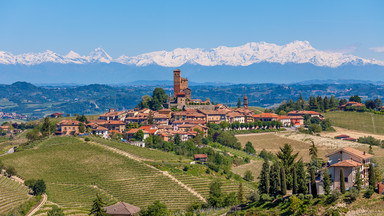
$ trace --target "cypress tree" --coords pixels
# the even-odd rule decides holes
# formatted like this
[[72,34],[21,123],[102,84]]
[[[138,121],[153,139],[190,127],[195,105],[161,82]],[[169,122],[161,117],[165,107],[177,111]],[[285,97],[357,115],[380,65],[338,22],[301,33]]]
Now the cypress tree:
[[344,171],[342,167],[340,170],[340,192],[343,194],[345,194],[346,190],[345,185],[344,175]]
[[273,194],[277,194],[280,190],[280,183],[281,179],[280,178],[280,167],[278,163],[276,162],[271,166],[270,173],[270,193]]
[[324,170],[323,179],[323,184],[325,195],[329,195],[330,193],[330,186],[332,182],[331,181],[330,175],[327,169],[325,172]]
[[369,184],[370,188],[371,186],[375,187],[376,180],[375,179],[374,167],[373,166],[371,162],[369,165],[369,177],[368,175],[369,179]]
[[281,193],[284,195],[286,195],[287,186],[286,185],[286,178],[285,171],[284,167],[281,167]]
[[240,108],[241,106],[241,99],[239,98],[238,97],[237,108]]
[[313,169],[310,169],[311,179],[311,190],[313,197],[317,197],[317,189],[316,184],[315,173],[315,169],[311,168]]
[[262,166],[262,169],[260,175],[260,179],[259,188],[260,194],[269,194],[270,189],[269,174],[269,162],[268,160],[264,160],[264,162]]
[[306,173],[304,164],[302,160],[300,160],[297,164],[297,175],[298,189],[298,193],[306,194],[308,189],[307,186]]
[[297,176],[296,167],[297,166],[293,166],[292,172],[293,182],[292,190],[292,194],[297,194],[298,190]]
[[89,215],[100,216],[104,216],[106,215],[106,211],[104,209],[105,203],[104,203],[99,195],[100,194],[96,194],[96,199],[92,201],[94,202],[93,203],[92,208]]
[[238,199],[239,203],[245,203],[246,201],[245,195],[244,192],[244,188],[242,182],[240,182],[238,193]]
[[362,180],[361,177],[360,169],[359,168],[356,170],[355,177],[354,185],[359,192],[361,189]]

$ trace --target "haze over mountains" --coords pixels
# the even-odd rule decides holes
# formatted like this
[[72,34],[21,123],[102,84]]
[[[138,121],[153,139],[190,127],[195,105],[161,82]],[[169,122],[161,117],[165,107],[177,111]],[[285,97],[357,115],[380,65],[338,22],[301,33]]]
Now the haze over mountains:
[[353,79],[379,81],[383,79],[384,69],[384,61],[363,58],[336,52],[322,51],[313,48],[308,41],[296,41],[280,46],[275,44],[263,42],[256,43],[252,42],[238,47],[229,47],[221,46],[208,50],[203,49],[179,48],[172,51],[160,51],[143,54],[136,56],[127,56],[123,55],[114,59],[105,51],[101,48],[97,48],[87,56],[83,56],[71,50],[67,55],[61,55],[48,50],[42,53],[29,53],[17,55],[8,52],[0,51],[0,77],[3,83],[11,83],[17,81],[25,81],[37,83],[115,83],[130,82],[138,80],[166,80],[171,78],[172,69],[179,68],[191,81],[200,82],[221,82],[244,83],[274,82],[274,83],[303,81],[313,79]]

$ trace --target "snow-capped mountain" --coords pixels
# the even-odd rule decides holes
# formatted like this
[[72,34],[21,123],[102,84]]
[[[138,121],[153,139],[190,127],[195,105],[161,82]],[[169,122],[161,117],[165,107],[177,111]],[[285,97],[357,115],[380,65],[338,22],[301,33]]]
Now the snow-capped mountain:
[[97,63],[109,63],[114,62],[129,65],[141,66],[156,65],[167,67],[178,67],[187,64],[206,66],[219,66],[223,65],[234,66],[247,66],[261,62],[286,64],[287,63],[309,63],[317,66],[336,67],[346,64],[359,65],[371,64],[384,66],[384,61],[372,59],[366,59],[352,55],[348,55],[341,53],[318,50],[312,47],[308,41],[296,41],[282,46],[270,43],[262,42],[257,43],[253,42],[237,47],[231,47],[221,46],[208,50],[198,48],[194,49],[188,48],[178,48],[172,51],[160,51],[152,52],[136,56],[127,56],[123,55],[116,59],[114,59],[105,52],[102,48],[98,48],[93,51],[87,56],[82,56],[72,51],[64,56],[60,55],[48,50],[42,53],[30,53],[18,55],[14,55],[8,52],[4,52],[0,51],[0,64],[17,64],[34,65],[47,62],[65,64],[72,63],[76,64]]

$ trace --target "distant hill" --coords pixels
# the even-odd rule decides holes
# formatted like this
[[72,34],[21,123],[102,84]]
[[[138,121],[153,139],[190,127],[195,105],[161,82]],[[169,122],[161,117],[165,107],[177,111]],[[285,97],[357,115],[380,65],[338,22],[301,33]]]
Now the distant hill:
[[[144,95],[151,95],[154,88],[159,86],[165,89],[168,96],[173,90],[173,85],[168,85],[169,82],[163,85],[129,85],[113,86],[100,84],[96,84],[75,86],[59,86],[39,87],[26,82],[17,82],[10,85],[4,84],[0,85],[0,111],[5,112],[14,112],[39,117],[56,112],[61,112],[65,114],[97,114],[105,112],[109,108],[113,107],[119,110],[130,109],[134,108]],[[335,95],[336,97],[347,98],[356,94],[361,96],[363,100],[377,97],[384,98],[383,84],[365,83],[335,84],[281,84],[266,83],[260,84],[202,85],[191,86],[193,98],[200,99],[210,98],[213,103],[223,103],[235,107],[239,98],[247,94],[249,102],[249,106],[268,107],[275,106],[286,100],[292,99],[296,100],[300,95],[307,99],[311,96],[328,96]]]
[[[374,65],[356,65],[348,64],[333,68],[329,67],[318,66],[308,63],[299,64],[291,63],[282,64],[278,63],[269,63],[264,62],[245,66],[230,66],[226,65],[218,66],[204,66],[192,64],[185,64],[177,68],[181,69],[183,76],[188,78],[192,82],[203,83],[207,82],[214,83],[289,83],[302,82],[308,80],[347,79],[377,81],[384,81],[384,66]],[[63,83],[86,84],[98,83],[109,84],[121,84],[134,82],[140,80],[140,84],[146,84],[154,80],[170,80],[173,76],[172,71],[177,67],[167,67],[156,65],[139,66],[116,63],[63,64],[51,63],[43,63],[36,65],[26,65],[0,64],[0,79],[2,83],[11,83],[19,81],[25,81],[33,83]]]

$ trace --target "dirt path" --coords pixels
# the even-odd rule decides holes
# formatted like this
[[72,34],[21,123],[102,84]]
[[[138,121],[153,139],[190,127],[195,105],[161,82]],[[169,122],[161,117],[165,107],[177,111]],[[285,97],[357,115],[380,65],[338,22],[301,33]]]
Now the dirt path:
[[166,171],[163,171],[156,168],[148,164],[142,162],[145,161],[149,161],[151,160],[144,159],[131,154],[121,150],[108,146],[99,143],[93,142],[87,142],[94,145],[96,145],[105,149],[116,153],[122,155],[131,159],[139,162],[150,168],[155,170],[161,173],[169,178],[173,181],[175,182],[201,200],[206,203],[207,201],[202,195],[197,192],[180,181]]
[[[322,131],[321,136],[333,138],[338,135],[345,134],[357,139],[357,138],[367,136],[371,136],[377,139],[384,140],[384,135],[374,134],[369,133],[365,132],[358,131],[352,130],[347,129],[338,127],[332,127],[337,131],[333,132],[323,132]],[[376,126],[375,129],[376,131]]]
[[33,215],[43,207],[47,201],[47,195],[45,194],[42,195],[42,200],[39,204],[39,205],[35,207],[32,211],[31,211],[25,216],[31,216]]

